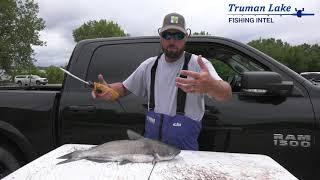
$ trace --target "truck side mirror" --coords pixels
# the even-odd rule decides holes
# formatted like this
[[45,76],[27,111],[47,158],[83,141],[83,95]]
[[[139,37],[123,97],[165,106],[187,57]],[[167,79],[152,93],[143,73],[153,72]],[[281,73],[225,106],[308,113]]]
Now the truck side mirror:
[[265,71],[253,71],[249,72],[244,72],[242,76],[241,83],[242,90],[246,95],[251,96],[263,95],[268,96],[286,96],[290,95],[293,89],[293,82],[291,81],[282,81],[281,75],[275,72]]

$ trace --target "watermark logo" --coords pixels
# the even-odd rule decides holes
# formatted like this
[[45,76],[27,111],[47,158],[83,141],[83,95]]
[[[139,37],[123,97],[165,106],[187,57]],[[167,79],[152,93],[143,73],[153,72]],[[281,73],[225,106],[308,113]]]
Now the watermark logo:
[[294,12],[292,6],[284,4],[277,5],[273,4],[270,4],[266,6],[264,4],[263,6],[259,5],[245,5],[229,4],[228,7],[228,22],[231,23],[275,23],[274,19],[272,18],[275,16],[281,16],[279,17],[288,16],[295,16],[299,18],[303,17],[304,16],[312,16],[316,15],[313,13],[309,13],[305,12],[305,8],[297,9],[299,8],[294,8]]

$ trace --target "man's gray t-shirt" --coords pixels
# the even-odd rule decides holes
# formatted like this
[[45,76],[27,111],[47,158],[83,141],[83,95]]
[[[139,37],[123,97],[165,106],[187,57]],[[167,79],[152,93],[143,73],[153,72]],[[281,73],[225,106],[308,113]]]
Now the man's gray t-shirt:
[[[165,61],[165,57],[163,53],[158,61],[158,64],[156,72],[154,93],[155,101],[155,106],[154,110],[156,113],[160,113],[172,116],[176,115],[177,100],[177,96],[176,77],[180,76],[180,72],[183,66],[185,57],[183,56],[178,60],[174,62],[169,62]],[[138,96],[150,97],[151,69],[154,64],[157,57],[151,57],[143,62],[123,83],[123,84],[129,91]],[[186,99],[185,110],[185,115],[190,118],[194,120],[200,121],[204,114],[204,95],[196,93],[187,93]],[[197,61],[198,56],[192,54],[190,61],[188,65],[188,70],[199,72],[201,71],[200,67]],[[213,78],[217,80],[221,80],[211,63],[207,59],[201,58],[209,70],[210,74]]]

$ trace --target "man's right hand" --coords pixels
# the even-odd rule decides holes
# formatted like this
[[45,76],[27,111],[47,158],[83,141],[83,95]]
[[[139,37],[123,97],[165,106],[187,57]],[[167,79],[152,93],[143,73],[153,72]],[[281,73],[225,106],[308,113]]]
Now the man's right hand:
[[[112,95],[112,92],[111,94],[109,90],[109,92],[104,92],[100,93],[96,92],[98,91],[92,90],[91,95],[92,93],[92,96],[94,99],[97,98],[103,99],[109,101],[115,100],[114,99]],[[107,82],[104,79],[102,74],[99,74],[98,77],[99,83],[105,85],[105,86],[109,86]]]

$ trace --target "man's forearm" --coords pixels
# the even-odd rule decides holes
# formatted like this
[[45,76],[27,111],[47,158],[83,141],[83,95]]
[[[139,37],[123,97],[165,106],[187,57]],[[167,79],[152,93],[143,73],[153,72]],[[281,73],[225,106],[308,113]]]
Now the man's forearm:
[[126,96],[126,95],[130,94],[130,91],[129,91],[125,88],[121,82],[119,82],[110,84],[109,85],[111,88],[119,93],[120,97]]
[[211,84],[211,87],[207,93],[210,96],[215,98],[216,100],[221,101],[225,101],[229,100],[232,96],[232,91],[230,85],[226,82],[222,80],[216,81],[217,80],[213,80]]

